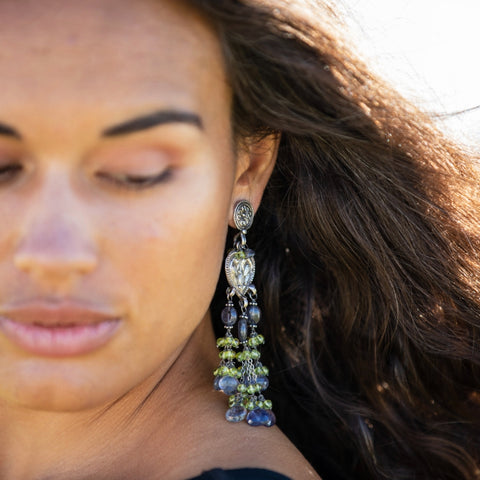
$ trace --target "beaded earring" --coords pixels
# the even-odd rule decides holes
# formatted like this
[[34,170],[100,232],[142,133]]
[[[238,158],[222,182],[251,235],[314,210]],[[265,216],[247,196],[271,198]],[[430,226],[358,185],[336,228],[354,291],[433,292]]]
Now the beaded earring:
[[[257,347],[264,343],[264,337],[256,331],[261,315],[257,302],[257,292],[253,282],[255,271],[254,251],[247,247],[246,235],[253,222],[254,212],[251,204],[245,200],[241,200],[234,207],[234,224],[239,231],[234,238],[234,247],[228,252],[225,262],[225,273],[229,285],[226,291],[227,302],[220,316],[225,328],[225,336],[217,339],[217,346],[220,350],[220,365],[214,372],[214,388],[229,396],[229,408],[226,413],[226,419],[231,422],[239,422],[245,419],[250,426],[271,426],[275,424],[275,416],[272,410],[272,402],[264,397],[263,392],[268,386],[268,368],[262,365]],[[236,324],[238,339],[231,332]]]

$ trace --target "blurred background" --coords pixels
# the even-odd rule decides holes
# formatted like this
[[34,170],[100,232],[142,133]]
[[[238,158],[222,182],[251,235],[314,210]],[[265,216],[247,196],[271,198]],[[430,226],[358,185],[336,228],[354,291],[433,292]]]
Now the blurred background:
[[442,127],[459,140],[476,148],[480,148],[480,106],[480,84],[480,0],[335,0],[351,30],[359,49],[367,58],[375,70],[396,86],[400,92],[425,110],[441,115]]

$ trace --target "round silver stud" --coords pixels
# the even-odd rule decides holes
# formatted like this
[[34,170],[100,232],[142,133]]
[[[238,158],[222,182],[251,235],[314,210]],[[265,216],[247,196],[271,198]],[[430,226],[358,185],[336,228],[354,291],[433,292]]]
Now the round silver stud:
[[245,200],[240,200],[235,206],[233,217],[235,225],[239,230],[248,230],[251,226],[253,222],[254,213],[253,208],[249,201]]

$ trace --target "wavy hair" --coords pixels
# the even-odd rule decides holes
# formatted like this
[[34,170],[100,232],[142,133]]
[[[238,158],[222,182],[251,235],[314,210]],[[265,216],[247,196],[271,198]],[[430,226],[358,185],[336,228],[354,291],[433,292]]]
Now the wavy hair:
[[[268,352],[279,425],[325,478],[464,479],[479,478],[480,434],[480,353],[478,345],[480,320],[480,272],[479,175],[474,158],[446,138],[427,117],[374,75],[350,48],[336,22],[333,10],[317,1],[190,0],[215,26],[223,49],[225,65],[233,93],[232,125],[238,142],[274,133],[281,135],[277,162],[248,240],[257,253],[259,268],[257,285],[261,294],[270,348]],[[214,313],[222,308],[225,286],[221,281],[211,306]]]

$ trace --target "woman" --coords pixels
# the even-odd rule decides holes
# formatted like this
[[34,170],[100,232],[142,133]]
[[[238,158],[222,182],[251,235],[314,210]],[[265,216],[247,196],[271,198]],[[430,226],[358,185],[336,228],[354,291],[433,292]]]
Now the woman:
[[[333,34],[324,11],[316,18],[314,5],[303,11],[291,2],[128,0],[91,0],[83,2],[8,0],[0,2],[2,56],[0,63],[0,204],[5,225],[0,235],[0,384],[1,420],[0,479],[160,478],[165,479],[208,478],[318,478],[308,463],[277,427],[266,428],[225,421],[226,397],[211,387],[216,370],[216,388],[227,392],[211,321],[225,344],[233,314],[223,314],[226,287],[233,303],[249,293],[249,309],[255,299],[249,281],[220,277],[228,228],[227,249],[251,259],[254,251],[257,264],[255,279],[266,342],[261,361],[272,368],[271,387],[266,390],[281,428],[326,478],[474,478],[478,448],[477,417],[478,354],[475,343],[479,314],[475,174],[467,157],[445,141],[419,114],[374,79]],[[256,214],[250,229],[240,224],[234,209],[246,199]],[[304,16],[323,22],[310,25]],[[249,387],[241,373],[236,381]]]

